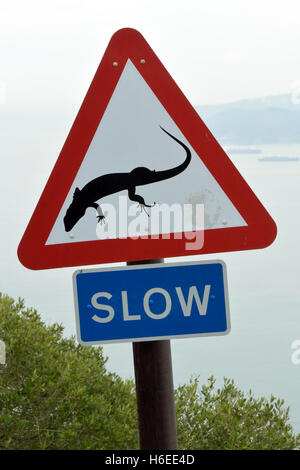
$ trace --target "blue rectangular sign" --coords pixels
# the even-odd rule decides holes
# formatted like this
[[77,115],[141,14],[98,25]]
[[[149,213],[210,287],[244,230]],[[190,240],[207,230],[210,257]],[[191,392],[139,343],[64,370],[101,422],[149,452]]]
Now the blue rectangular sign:
[[129,341],[144,341],[174,338],[227,334],[230,329],[226,268],[222,261],[198,262],[166,264],[150,264],[104,269],[78,270],[73,275],[73,280],[78,341],[82,344],[92,344]]

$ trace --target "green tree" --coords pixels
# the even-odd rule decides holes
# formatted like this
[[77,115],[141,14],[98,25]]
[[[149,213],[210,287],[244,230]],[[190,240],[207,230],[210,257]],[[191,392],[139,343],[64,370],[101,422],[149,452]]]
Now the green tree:
[[0,296],[0,338],[4,340],[6,345],[7,366],[0,373],[0,448],[9,449],[107,449],[138,448],[135,396],[132,382],[121,380],[117,375],[106,372],[105,361],[101,348],[77,346],[74,339],[65,339],[62,334],[64,329],[56,324],[46,327],[35,310],[25,308],[22,301],[15,302],[7,296]]
[[[46,326],[35,310],[26,308],[21,300],[16,302],[7,296],[0,294],[0,338],[6,342],[7,367],[0,366],[0,449],[138,449],[138,437],[135,389],[132,381],[124,380],[106,370],[102,348],[77,345],[74,338],[66,339],[63,335],[63,328],[57,324]],[[256,400],[251,393],[248,397],[236,387],[232,381],[226,379],[222,388],[215,390],[215,379],[211,378],[208,383],[200,388],[198,379],[192,379],[189,384],[178,387],[175,393],[176,399],[179,449],[291,449],[299,447],[300,436],[295,436],[289,423],[289,409],[284,409],[282,400],[260,398]]]
[[284,401],[271,396],[270,400],[263,398],[255,398],[251,390],[247,395],[237,388],[233,381],[225,378],[222,388],[216,388],[216,381],[215,377],[210,377],[207,385],[199,386],[199,378],[191,378],[189,384],[178,387],[176,391],[176,401],[178,438],[182,448],[190,449],[229,450],[239,449],[248,450],[252,449],[277,450],[292,450],[300,447],[300,435],[296,436],[289,422],[289,408],[284,408]]

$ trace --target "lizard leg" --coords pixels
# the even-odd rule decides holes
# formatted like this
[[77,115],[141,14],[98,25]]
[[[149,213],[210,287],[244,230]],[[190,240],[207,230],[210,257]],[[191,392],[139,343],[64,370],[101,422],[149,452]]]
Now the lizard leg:
[[145,201],[143,197],[139,195],[137,195],[135,191],[136,191],[135,187],[128,189],[128,195],[129,199],[135,202],[137,202],[143,207],[141,208],[148,207],[152,207],[156,204],[155,203],[151,205],[145,203]]
[[145,205],[141,204],[139,204],[140,208],[141,208],[141,212],[144,211],[147,215],[149,218],[150,216],[145,207]]
[[105,217],[102,210],[100,205],[96,203],[91,203],[89,207],[95,208],[98,215],[97,214],[98,223],[99,221],[102,225],[102,222],[104,222]]

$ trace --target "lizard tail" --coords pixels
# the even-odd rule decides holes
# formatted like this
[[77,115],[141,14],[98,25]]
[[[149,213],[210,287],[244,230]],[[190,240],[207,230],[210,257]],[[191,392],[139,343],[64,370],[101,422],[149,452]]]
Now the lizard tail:
[[191,152],[188,146],[170,133],[161,126],[159,127],[169,136],[174,140],[182,147],[183,147],[186,152],[186,157],[183,163],[173,168],[166,170],[160,171],[156,171],[153,176],[154,178],[155,179],[151,182],[164,180],[175,176],[179,174],[185,170],[188,166],[191,160]]

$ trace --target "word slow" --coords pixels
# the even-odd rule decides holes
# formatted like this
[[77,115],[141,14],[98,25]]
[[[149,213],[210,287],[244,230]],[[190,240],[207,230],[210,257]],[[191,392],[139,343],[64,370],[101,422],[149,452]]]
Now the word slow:
[[[211,285],[205,285],[203,292],[202,300],[196,285],[189,286],[188,294],[184,296],[181,287],[175,287],[175,291],[170,294],[167,290],[160,287],[155,287],[146,291],[138,306],[136,304],[133,306],[135,313],[130,312],[128,297],[128,291],[124,290],[120,292],[120,297],[114,305],[114,299],[111,293],[107,292],[98,292],[93,295],[91,299],[91,304],[98,312],[91,317],[95,322],[102,323],[107,323],[112,321],[115,316],[116,304],[121,305],[122,309],[123,320],[128,321],[141,320],[142,314],[135,311],[142,312],[139,307],[143,307],[143,312],[149,317],[154,320],[160,320],[166,318],[172,312],[172,308],[174,301],[176,304],[176,308],[179,306],[184,317],[190,317],[193,305],[196,305],[198,312],[200,316],[206,316],[210,294]],[[158,300],[160,300],[159,305],[163,304],[163,309],[158,312],[153,307],[158,304]],[[101,303],[101,298],[110,301],[110,303]],[[158,299],[157,296],[162,296],[162,299]]]

